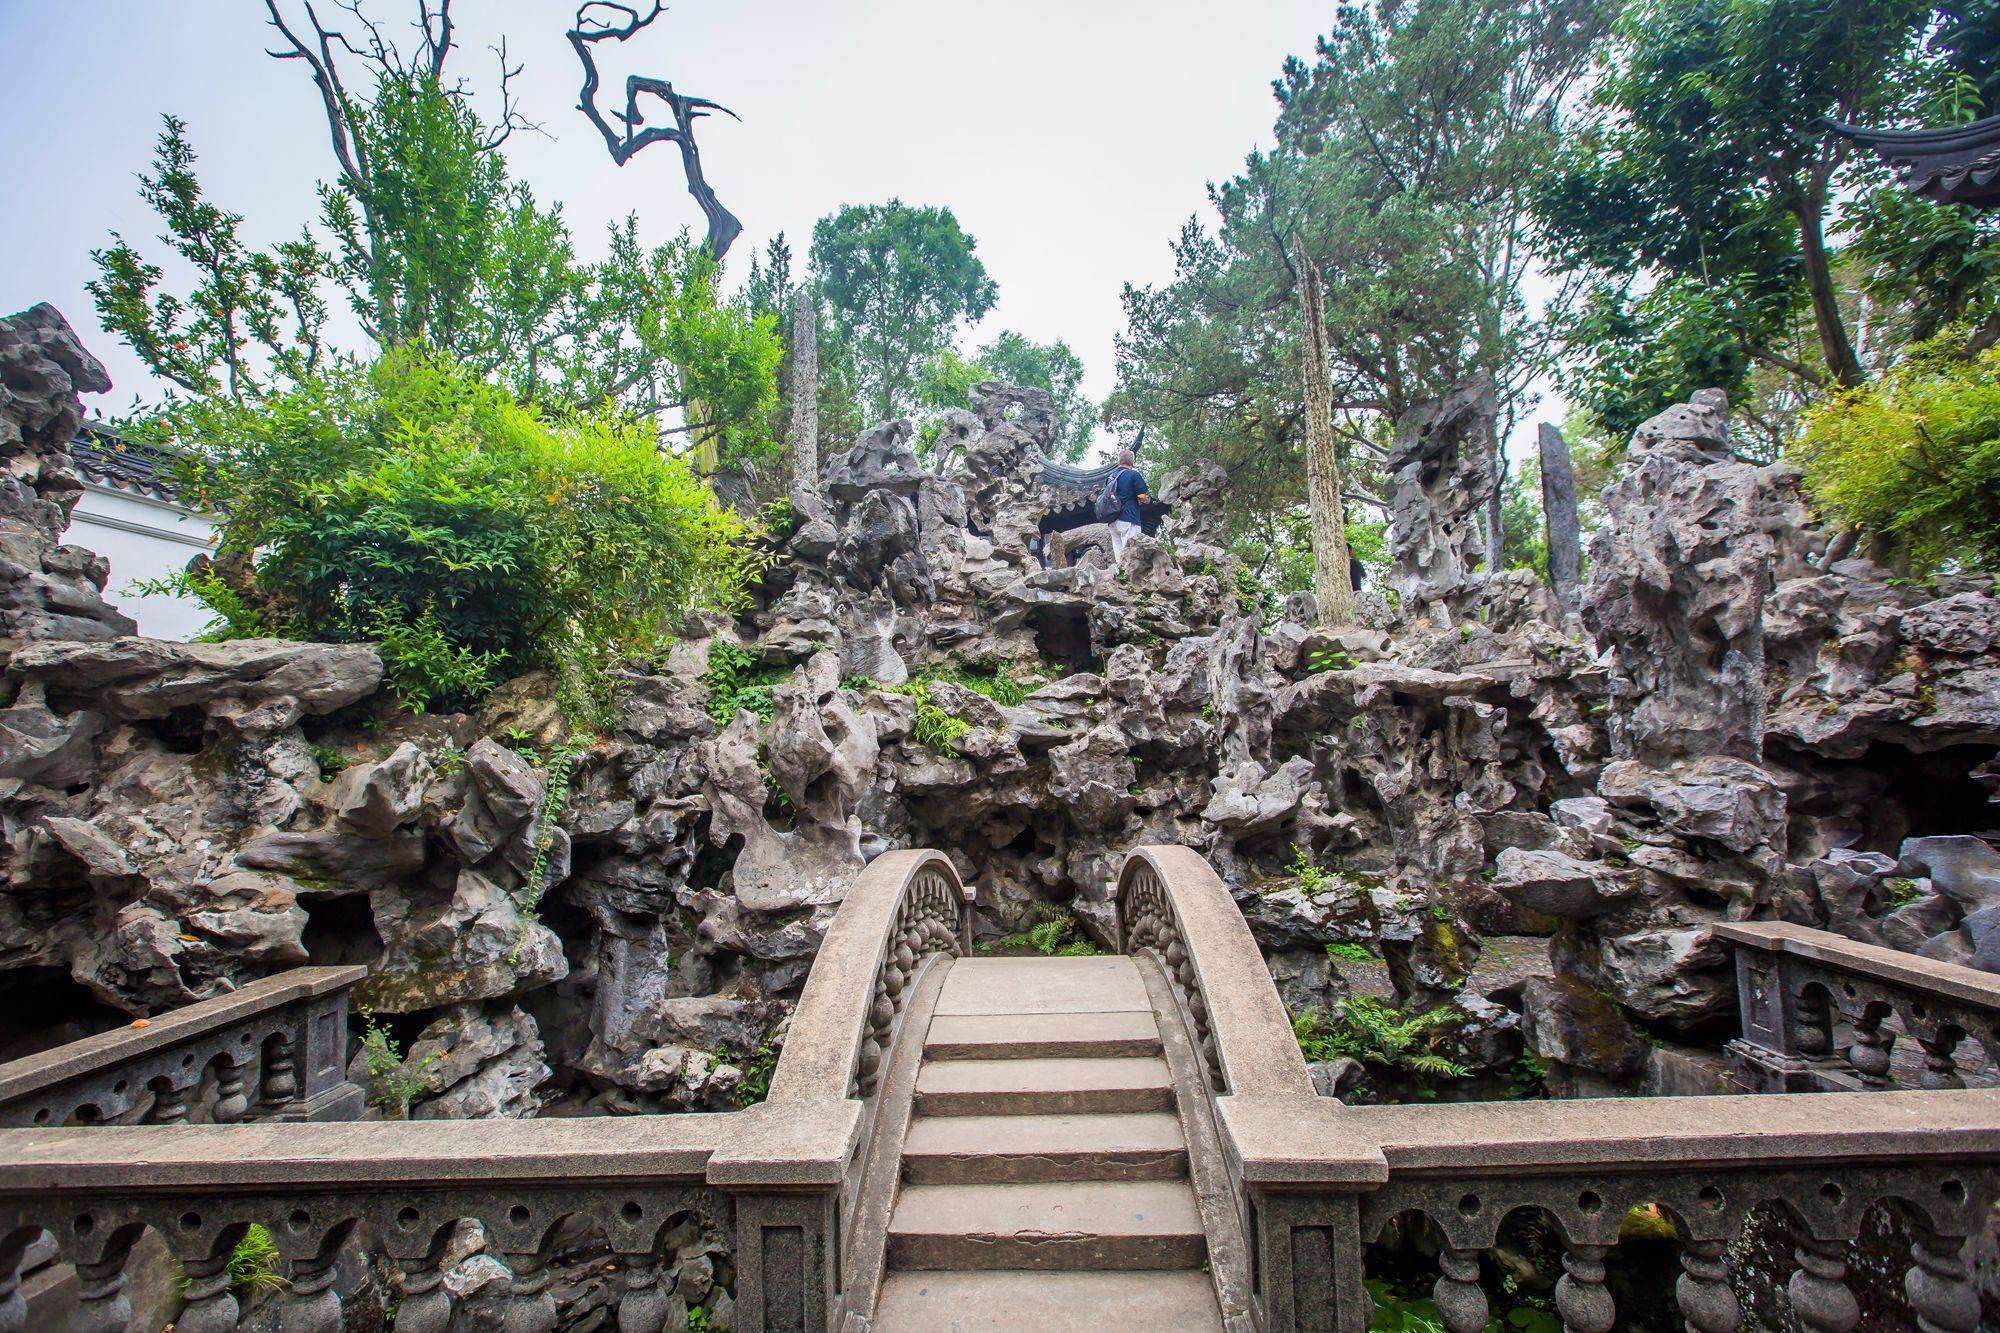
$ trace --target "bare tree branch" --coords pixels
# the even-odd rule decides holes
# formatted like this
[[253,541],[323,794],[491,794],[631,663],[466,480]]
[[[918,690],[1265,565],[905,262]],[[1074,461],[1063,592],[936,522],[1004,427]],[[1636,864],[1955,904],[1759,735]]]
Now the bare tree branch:
[[[625,109],[611,113],[623,126],[616,131],[596,104],[601,79],[592,53],[595,43],[609,39],[623,42],[648,26],[664,12],[662,0],[654,0],[643,18],[635,7],[612,0],[587,0],[577,10],[574,26],[566,34],[585,71],[578,106],[603,136],[613,161],[621,166],[646,147],[657,142],[673,142],[679,147],[688,188],[708,221],[706,248],[719,262],[742,229],[740,221],[721,203],[705,179],[694,134],[694,123],[713,110],[741,119],[717,102],[677,93],[669,80],[636,75],[627,77]],[[676,127],[647,126],[638,99],[649,94],[667,102]],[[622,16],[623,22],[614,22],[610,15]]]

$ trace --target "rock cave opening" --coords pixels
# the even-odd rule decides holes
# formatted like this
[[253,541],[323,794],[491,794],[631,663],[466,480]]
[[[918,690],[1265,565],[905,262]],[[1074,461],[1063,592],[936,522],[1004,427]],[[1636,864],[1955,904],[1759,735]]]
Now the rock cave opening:
[[1905,838],[1968,835],[2000,841],[2000,806],[1976,774],[1982,765],[1995,761],[1995,750],[1985,745],[1960,745],[1919,752],[1891,742],[1875,741],[1860,755],[1844,759],[1808,754],[1774,741],[1769,760],[1798,775],[1799,787],[1791,793],[1793,859],[1809,859],[1835,847],[1896,856]]
[[170,753],[196,754],[201,752],[205,745],[207,719],[203,710],[195,705],[173,709],[163,717],[147,720],[143,725]]
[[376,927],[370,896],[358,893],[338,894],[298,894],[297,903],[308,915],[302,934],[302,943],[313,966],[373,965],[382,955],[385,945]]
[[1037,650],[1043,661],[1060,667],[1064,674],[1099,671],[1101,664],[1093,653],[1088,615],[1065,607],[1036,607],[1027,619],[1034,636]]
[[75,980],[65,968],[41,966],[30,966],[0,971],[0,1013],[8,1014],[8,1021],[0,1030],[0,1063],[24,1057],[120,1027],[131,1021],[131,1015],[105,1004],[97,995]]

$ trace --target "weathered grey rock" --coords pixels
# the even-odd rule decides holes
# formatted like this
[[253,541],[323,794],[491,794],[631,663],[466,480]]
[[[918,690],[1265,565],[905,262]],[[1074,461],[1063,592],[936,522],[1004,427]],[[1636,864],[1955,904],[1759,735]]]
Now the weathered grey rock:
[[1647,1048],[1613,1000],[1573,978],[1532,976],[1524,982],[1522,1031],[1528,1047],[1544,1060],[1617,1080],[1636,1077],[1644,1066]]
[[295,725],[302,716],[327,714],[374,693],[383,672],[378,654],[368,645],[310,644],[271,639],[185,644],[124,636],[85,642],[39,642],[15,652],[7,668],[10,680],[39,685],[52,705],[61,710],[88,709],[119,721],[165,718],[177,710],[190,709],[245,734],[268,734]]
[[1527,850],[1509,847],[1498,852],[1494,891],[1531,910],[1574,921],[1607,913],[1637,890],[1632,878],[1601,862],[1584,862],[1555,850]]
[[464,1119],[527,1118],[543,1105],[536,1088],[551,1076],[535,1021],[516,1006],[464,1006],[451,1008],[430,1023],[407,1052],[404,1062],[406,1074],[424,1079],[432,1090],[415,1098],[410,1112],[414,1119]]

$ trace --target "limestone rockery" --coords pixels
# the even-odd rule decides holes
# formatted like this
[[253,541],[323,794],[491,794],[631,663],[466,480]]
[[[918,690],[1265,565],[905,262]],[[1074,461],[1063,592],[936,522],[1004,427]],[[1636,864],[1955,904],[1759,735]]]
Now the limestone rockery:
[[[372,648],[264,640],[188,645],[143,639],[101,599],[106,563],[60,540],[79,485],[66,452],[86,393],[109,382],[51,308],[0,320],[0,633],[7,663],[0,721],[0,987],[11,1056],[308,961],[368,964],[357,999],[408,1043],[419,1118],[729,1106],[774,1047],[844,887],[870,858],[893,846],[940,846],[978,890],[980,934],[999,937],[1067,912],[1082,937],[1108,938],[1107,883],[1126,848],[1183,842],[1209,855],[1237,895],[1289,1004],[1328,1006],[1364,982],[1413,1007],[1457,1006],[1467,1060],[1498,1071],[1529,1046],[1573,1087],[1646,1087],[1673,1046],[1699,1047],[1729,1025],[1735,990],[1711,922],[1776,916],[1999,971],[2000,609],[1989,577],[1898,583],[1812,526],[1791,472],[1734,457],[1721,398],[1703,394],[1642,427],[1604,501],[1579,617],[1567,617],[1530,573],[1477,571],[1479,394],[1403,430],[1389,467],[1398,565],[1365,600],[1371,628],[1318,630],[1308,596],[1269,615],[1220,543],[1217,472],[1158,478],[1169,516],[1112,568],[1077,475],[1045,464],[1053,414],[1043,394],[988,384],[946,424],[940,473],[919,464],[907,421],[880,425],[791,493],[766,572],[743,613],[693,624],[657,661],[618,672],[614,721],[594,742],[570,737],[546,678],[510,681],[473,716],[409,716],[387,699]],[[1481,952],[1505,936],[1534,966],[1497,979]],[[719,721],[720,659],[746,708]]]

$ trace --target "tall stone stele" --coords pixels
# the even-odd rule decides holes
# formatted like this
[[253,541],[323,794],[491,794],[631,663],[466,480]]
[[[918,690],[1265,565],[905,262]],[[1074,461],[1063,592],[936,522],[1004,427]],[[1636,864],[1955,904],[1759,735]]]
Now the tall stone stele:
[[817,324],[816,304],[809,289],[803,286],[795,290],[793,299],[792,362],[792,428],[795,480],[816,491],[819,482],[817,393],[818,387]]

